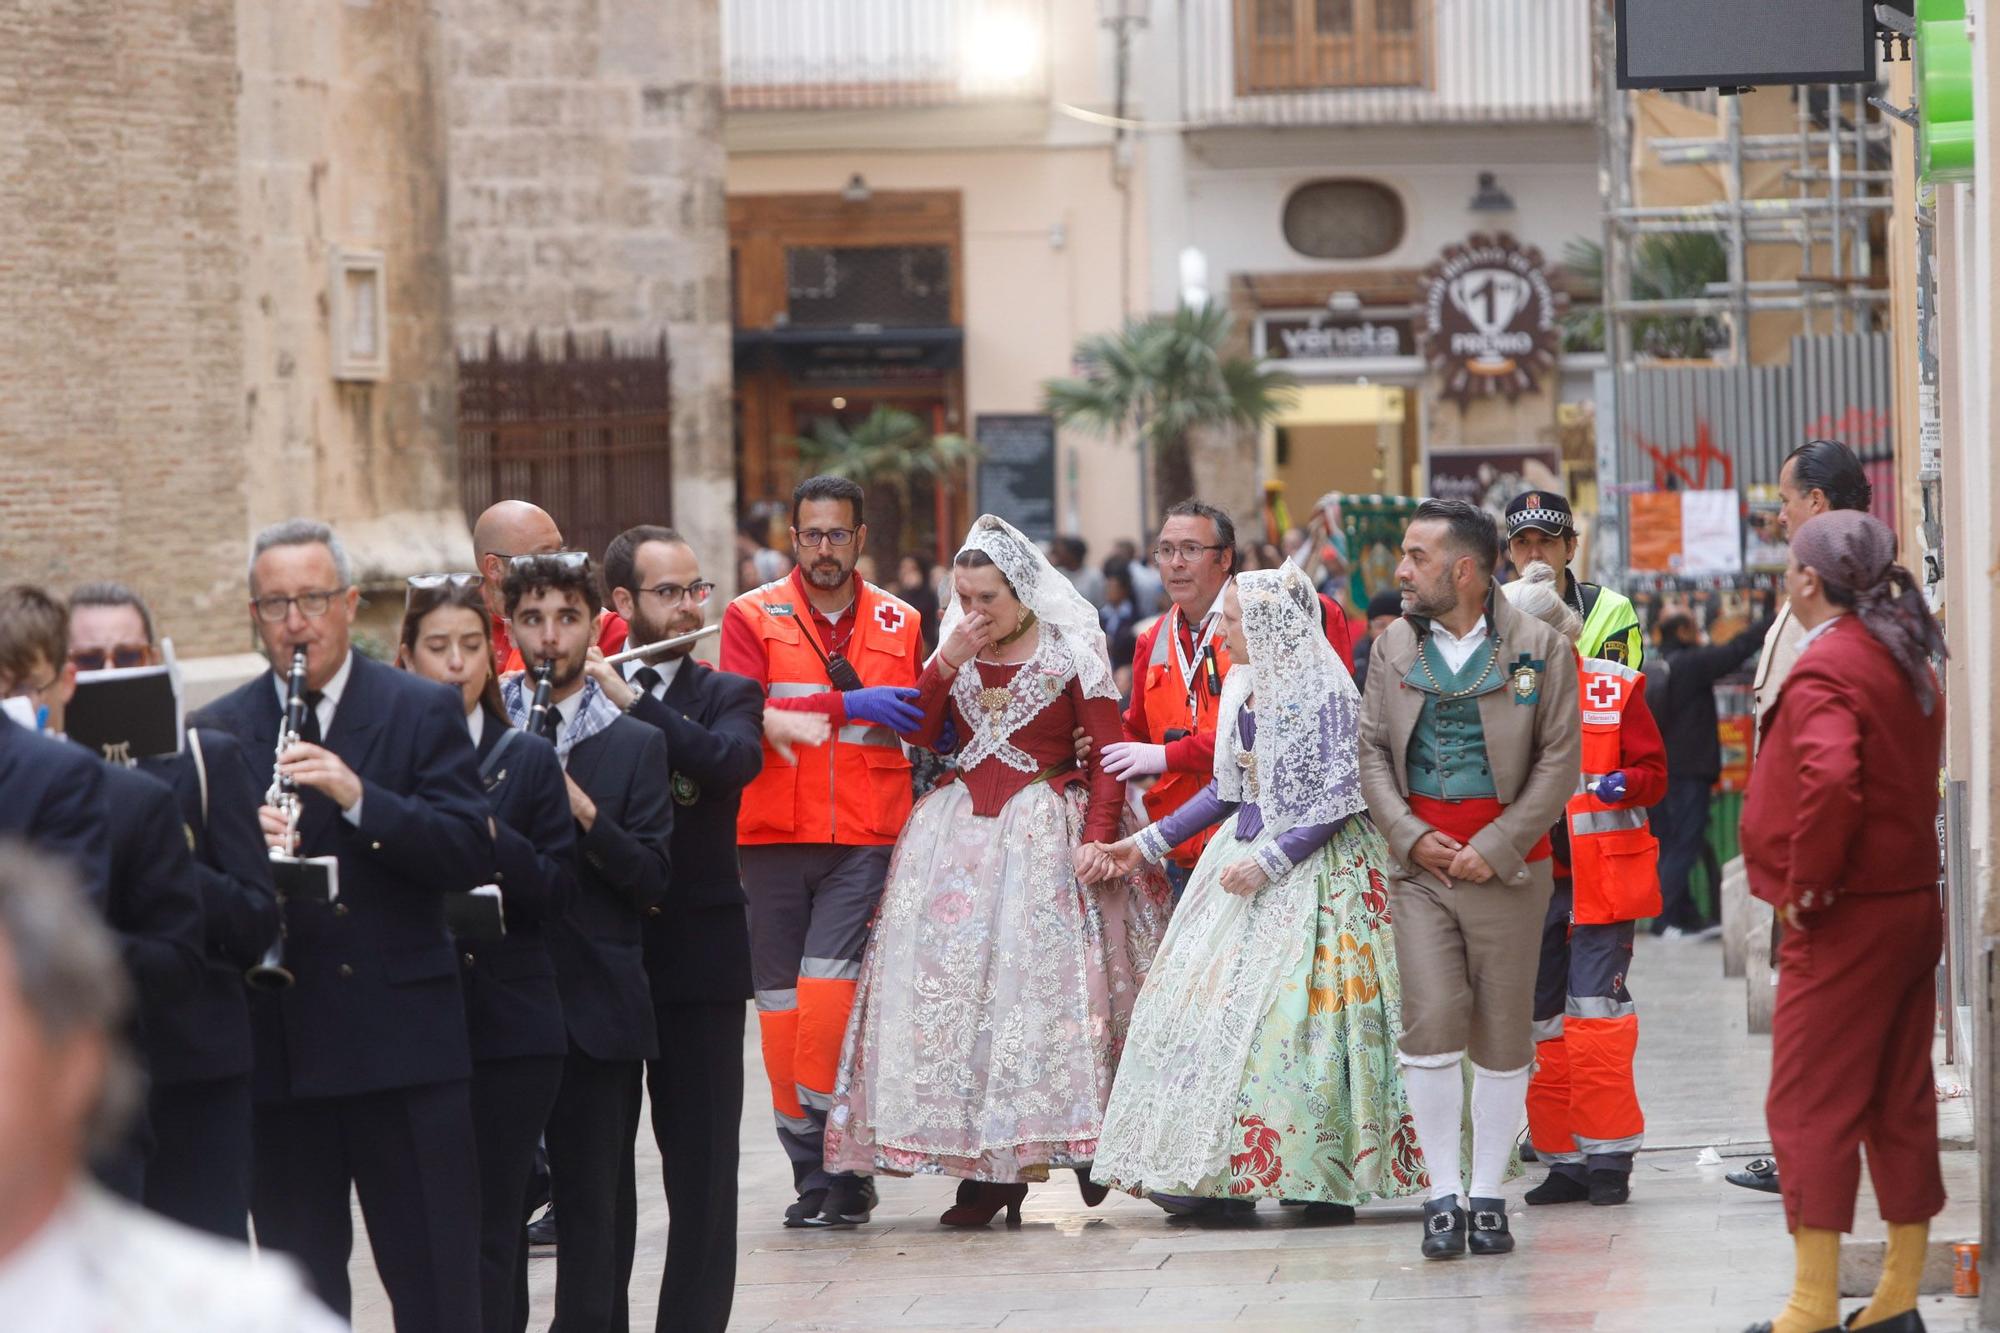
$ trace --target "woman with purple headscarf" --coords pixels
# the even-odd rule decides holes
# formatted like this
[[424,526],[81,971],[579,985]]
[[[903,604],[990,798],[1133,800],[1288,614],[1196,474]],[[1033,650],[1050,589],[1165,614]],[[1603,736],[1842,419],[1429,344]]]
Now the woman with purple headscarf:
[[1915,1305],[1931,1220],[1943,1207],[1931,1049],[1936,1016],[1933,975],[1942,945],[1935,825],[1945,710],[1931,660],[1944,656],[1943,638],[1908,570],[1895,563],[1895,534],[1867,513],[1843,510],[1812,517],[1793,536],[1786,580],[1792,611],[1807,631],[1798,660],[1766,715],[1743,818],[1742,838],[1751,891],[1775,907],[1783,924],[1767,1115],[1798,1265],[1791,1300],[1776,1320],[1753,1326],[1774,1333],[1817,1333],[1838,1325],[1839,1240],[1853,1220],[1863,1145],[1889,1238],[1883,1274],[1872,1299],[1847,1327],[1901,1333],[1923,1329]]

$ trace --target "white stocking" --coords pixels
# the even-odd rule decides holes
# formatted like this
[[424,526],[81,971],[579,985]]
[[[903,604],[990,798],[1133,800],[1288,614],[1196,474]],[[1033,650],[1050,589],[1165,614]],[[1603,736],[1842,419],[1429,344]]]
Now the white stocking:
[[1460,1051],[1445,1055],[1402,1058],[1404,1082],[1420,1148],[1424,1154],[1431,1181],[1431,1200],[1454,1198],[1462,1192],[1461,1152],[1464,1088]]
[[1525,1122],[1525,1106],[1532,1066],[1500,1073],[1474,1065],[1472,1100],[1473,1138],[1471,1198],[1499,1198],[1500,1187],[1515,1143]]

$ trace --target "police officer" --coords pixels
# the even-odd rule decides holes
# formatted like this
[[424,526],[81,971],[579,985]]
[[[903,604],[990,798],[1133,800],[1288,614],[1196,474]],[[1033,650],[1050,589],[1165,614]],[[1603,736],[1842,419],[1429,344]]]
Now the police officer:
[[1635,608],[1627,597],[1611,589],[1579,580],[1567,569],[1577,549],[1577,533],[1571,503],[1558,492],[1532,489],[1516,497],[1506,506],[1507,554],[1516,571],[1540,561],[1561,572],[1563,598],[1584,621],[1578,647],[1581,656],[1609,661],[1637,669],[1643,664],[1643,636]]

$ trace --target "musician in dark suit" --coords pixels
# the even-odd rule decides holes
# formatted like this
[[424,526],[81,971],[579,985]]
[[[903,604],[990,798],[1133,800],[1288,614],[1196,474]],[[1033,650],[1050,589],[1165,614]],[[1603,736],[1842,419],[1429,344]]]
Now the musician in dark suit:
[[[136,996],[130,1036],[141,1054],[149,1051],[148,1037],[199,991],[203,973],[203,916],[186,831],[170,789],[160,781],[120,764],[108,764],[77,747],[69,747],[99,770],[104,814],[103,843],[108,859],[103,915],[115,933]],[[16,585],[0,595],[0,690],[11,693],[17,682],[50,681],[39,693],[51,733],[62,734],[67,706],[74,693],[76,669],[68,660],[68,612],[64,604],[37,588]],[[140,1115],[120,1145],[102,1154],[95,1168],[103,1183],[136,1202],[142,1199],[154,1136],[147,1118]]]
[[504,911],[504,935],[457,934],[473,1062],[471,1101],[481,1189],[481,1312],[486,1333],[512,1333],[525,1324],[528,1311],[523,1216],[535,1151],[556,1098],[568,1045],[554,968],[544,937],[544,924],[563,911],[576,887],[574,822],[561,766],[550,743],[510,726],[493,669],[491,627],[477,573],[420,576],[411,580],[400,638],[399,665],[459,691],[495,824],[497,875]]
[[[101,910],[108,891],[108,856],[105,844],[102,766],[87,755],[0,711],[0,835],[23,839],[41,851],[64,858],[74,867],[88,899]],[[31,647],[44,635],[15,628],[0,641],[0,696],[32,718],[46,718],[65,675],[52,663],[35,664],[43,650]],[[24,625],[42,614],[39,602],[48,600],[37,590],[18,585],[0,590],[0,628]]]
[[668,754],[662,732],[622,715],[585,671],[599,604],[589,558],[580,552],[516,557],[502,588],[515,642],[532,670],[507,677],[501,693],[515,725],[531,723],[535,666],[549,664],[550,706],[545,723],[563,767],[577,834],[577,889],[547,933],[570,1044],[561,1086],[546,1131],[554,1209],[560,1226],[555,1325],[565,1333],[627,1329],[627,1296],[637,1224],[633,1150],[642,1062],[657,1055],[656,1025],[643,956],[644,914],[665,897],[673,808],[666,781]]
[[[444,923],[444,894],[492,882],[495,854],[475,759],[456,692],[351,652],[350,631],[358,600],[345,550],[327,526],[295,519],[264,530],[253,543],[250,583],[254,624],[275,667],[202,711],[196,722],[235,734],[254,758],[273,754],[281,726],[287,668],[296,647],[307,651],[305,720],[278,768],[298,786],[303,803],[296,853],[338,858],[338,897],[329,904],[295,897],[285,903],[284,963],[296,984],[252,1001],[256,1048],[253,1212],[260,1244],[298,1257],[335,1313],[349,1316],[350,1186],[358,1191],[376,1262],[401,1331],[478,1329],[478,1186],[468,1094],[470,1061],[457,957]],[[287,841],[285,815],[267,804],[258,813],[268,844]],[[266,788],[272,770],[261,761],[253,776]]]
[[[654,1135],[662,1160],[670,1226],[656,1333],[721,1333],[729,1321],[735,1276],[738,1154],[743,1093],[745,1004],[752,996],[747,910],[737,862],[735,831],[740,792],[761,770],[763,694],[754,681],[714,670],[691,657],[692,646],[611,667],[595,651],[588,671],[614,705],[665,734],[672,771],[662,773],[676,803],[668,900],[650,909],[645,924],[645,954],[659,1034],[660,1054],[646,1067]],[[697,554],[675,530],[643,525],[615,537],[605,555],[604,576],[614,606],[630,625],[629,649],[700,630],[713,584],[703,579]]]
[[[205,967],[198,993],[166,1009],[146,1028],[146,1056],[152,1078],[146,1109],[155,1140],[146,1164],[144,1202],[149,1209],[187,1225],[240,1241],[247,1240],[250,1203],[252,1046],[245,972],[262,957],[278,932],[278,915],[269,861],[255,812],[262,800],[242,745],[228,733],[190,728],[181,753],[140,759],[138,768],[172,787],[193,852],[192,874],[199,893],[204,924]],[[69,663],[80,671],[154,666],[160,661],[151,612],[133,590],[113,582],[76,588],[70,599]]]

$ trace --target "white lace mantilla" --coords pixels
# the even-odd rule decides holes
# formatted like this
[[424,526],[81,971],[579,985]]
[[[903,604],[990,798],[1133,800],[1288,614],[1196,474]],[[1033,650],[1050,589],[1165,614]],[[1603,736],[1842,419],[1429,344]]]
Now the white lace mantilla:
[[1004,685],[989,688],[1006,692],[1008,699],[1004,710],[990,711],[981,700],[989,692],[976,662],[968,662],[958,673],[952,685],[952,696],[971,733],[958,752],[957,767],[966,772],[988,759],[996,759],[1015,770],[1033,775],[1045,766],[1011,743],[1011,737],[1063,695],[1075,673],[1069,654],[1057,637],[1043,634],[1036,650]]
[[[1095,608],[1052,566],[1036,544],[999,517],[985,513],[975,520],[959,553],[974,549],[984,554],[1002,574],[1020,602],[1035,613],[1041,642],[1057,641],[1064,647],[1069,670],[1079,681],[1085,698],[1119,699],[1106,642]],[[940,646],[950,637],[965,611],[955,595],[944,606],[938,639]]]
[[[1218,796],[1229,802],[1257,803],[1268,831],[1279,834],[1297,826],[1332,823],[1366,809],[1360,788],[1358,756],[1359,696],[1351,678],[1323,634],[1317,593],[1297,567],[1287,562],[1278,569],[1247,572],[1234,580],[1250,662],[1232,666],[1220,701],[1214,773]],[[1253,748],[1246,764],[1239,741],[1238,716],[1254,693],[1256,725]]]

